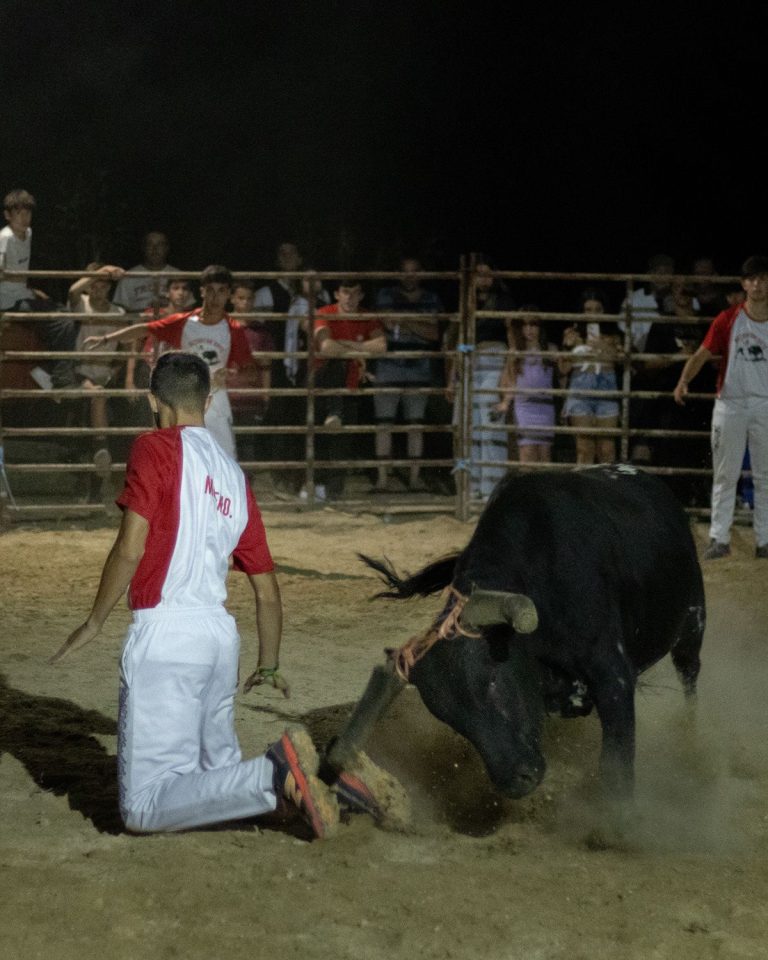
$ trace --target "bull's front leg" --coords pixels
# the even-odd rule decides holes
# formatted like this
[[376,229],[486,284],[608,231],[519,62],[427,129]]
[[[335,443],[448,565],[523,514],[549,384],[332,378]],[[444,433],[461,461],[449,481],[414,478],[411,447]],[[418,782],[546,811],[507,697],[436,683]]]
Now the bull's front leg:
[[622,658],[618,657],[613,662],[603,663],[599,672],[588,678],[589,691],[594,699],[602,729],[602,745],[600,761],[600,780],[607,794],[617,799],[631,798],[634,786],[635,736],[635,672]]
[[341,771],[347,768],[358,752],[363,750],[371,734],[376,723],[407,684],[396,672],[394,662],[390,660],[386,665],[375,667],[364,692],[346,725],[329,746],[325,759],[334,770]]
[[407,683],[395,671],[394,663],[390,661],[387,665],[374,668],[365,691],[344,728],[330,744],[323,759],[320,775],[329,783],[343,809],[371,814],[380,825],[389,829],[406,830],[411,817],[409,798],[403,786],[393,775],[376,765],[363,750],[377,722]]

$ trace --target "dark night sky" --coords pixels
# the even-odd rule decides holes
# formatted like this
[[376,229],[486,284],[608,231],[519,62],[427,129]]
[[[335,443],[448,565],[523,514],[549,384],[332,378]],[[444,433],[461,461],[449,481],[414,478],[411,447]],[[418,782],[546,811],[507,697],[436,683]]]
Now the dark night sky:
[[79,267],[93,254],[128,265],[138,260],[138,237],[148,228],[166,229],[172,240],[172,263],[192,269],[217,260],[239,269],[271,267],[275,242],[295,237],[320,267],[388,268],[401,250],[415,250],[433,267],[452,268],[459,252],[481,248],[509,269],[642,270],[648,254],[664,249],[684,259],[711,250],[724,273],[732,271],[748,253],[768,250],[764,229],[765,15],[758,4],[732,4],[716,17],[659,3],[565,8],[530,2],[506,5],[388,1],[244,3],[176,0],[77,2],[4,0],[1,8],[3,108],[0,191],[23,185],[38,197],[33,265]]

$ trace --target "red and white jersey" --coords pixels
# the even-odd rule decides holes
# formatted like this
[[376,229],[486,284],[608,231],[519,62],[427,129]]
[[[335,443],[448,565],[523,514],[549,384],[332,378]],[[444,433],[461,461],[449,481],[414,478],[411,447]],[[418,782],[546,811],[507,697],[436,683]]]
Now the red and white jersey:
[[222,451],[206,428],[186,426],[162,429],[139,436],[132,447],[127,464],[125,486],[116,504],[142,516],[150,523],[144,553],[129,588],[129,605],[133,610],[158,607],[210,607],[224,603],[229,556],[233,557],[234,567],[248,574],[261,574],[274,569],[259,508],[242,469]]
[[768,398],[768,322],[757,322],[750,317],[743,304],[739,304],[720,313],[713,321],[702,343],[711,353],[721,356],[717,385],[718,396],[724,399],[737,400],[752,397]]
[[173,348],[196,354],[206,361],[212,374],[225,367],[244,367],[253,363],[249,344],[243,326],[226,315],[217,324],[204,324],[201,319],[201,308],[189,312],[169,315],[148,323],[148,330],[158,340],[168,344]]

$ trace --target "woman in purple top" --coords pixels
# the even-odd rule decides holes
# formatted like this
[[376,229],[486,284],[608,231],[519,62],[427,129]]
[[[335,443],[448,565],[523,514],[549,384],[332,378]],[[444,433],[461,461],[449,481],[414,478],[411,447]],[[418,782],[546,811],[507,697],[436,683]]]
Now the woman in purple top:
[[[554,361],[548,358],[536,355],[528,357],[510,357],[505,374],[505,385],[519,389],[542,390],[541,394],[514,394],[514,419],[518,427],[517,440],[520,461],[524,463],[551,463],[552,442],[554,438],[555,408],[554,398],[549,391],[556,386],[555,377],[556,367]],[[516,350],[535,353],[557,349],[553,344],[548,343],[540,319],[532,313],[537,307],[529,305],[521,308],[521,312],[530,314],[521,319],[513,321],[511,327],[512,340]],[[506,402],[508,406],[511,394],[507,394]]]

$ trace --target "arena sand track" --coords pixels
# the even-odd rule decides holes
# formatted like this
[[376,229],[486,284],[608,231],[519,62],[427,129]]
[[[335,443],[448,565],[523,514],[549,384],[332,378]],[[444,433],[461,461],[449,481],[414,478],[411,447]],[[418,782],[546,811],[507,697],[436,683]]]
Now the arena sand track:
[[[0,649],[0,957],[69,960],[140,958],[462,958],[466,960],[634,958],[764,958],[768,953],[768,748],[766,706],[768,671],[768,563],[753,560],[748,530],[737,531],[733,558],[706,567],[709,623],[697,718],[687,718],[677,682],[667,661],[646,676],[639,698],[638,798],[624,849],[607,848],[594,838],[599,819],[589,798],[599,739],[594,718],[548,723],[549,773],[537,793],[518,803],[496,797],[471,749],[426,714],[413,690],[406,693],[377,731],[370,752],[406,782],[416,810],[413,829],[407,836],[383,832],[365,817],[351,819],[333,842],[309,843],[300,825],[287,829],[247,826],[135,839],[122,833],[115,809],[116,660],[129,613],[116,609],[101,641],[54,668],[44,662],[86,612],[115,530],[19,530],[0,537],[1,618]],[[356,549],[388,557],[407,570],[466,542],[472,527],[444,517],[393,523],[326,510],[309,514],[269,513],[266,517],[287,611],[283,666],[294,690],[288,702],[271,691],[239,698],[238,727],[245,755],[261,751],[289,720],[304,719],[320,741],[330,734],[358,696],[383,648],[406,638],[435,611],[435,599],[398,604],[368,601],[377,585],[355,558]],[[231,576],[231,607],[240,620],[244,642],[243,673],[252,668],[254,618],[244,578]]]

